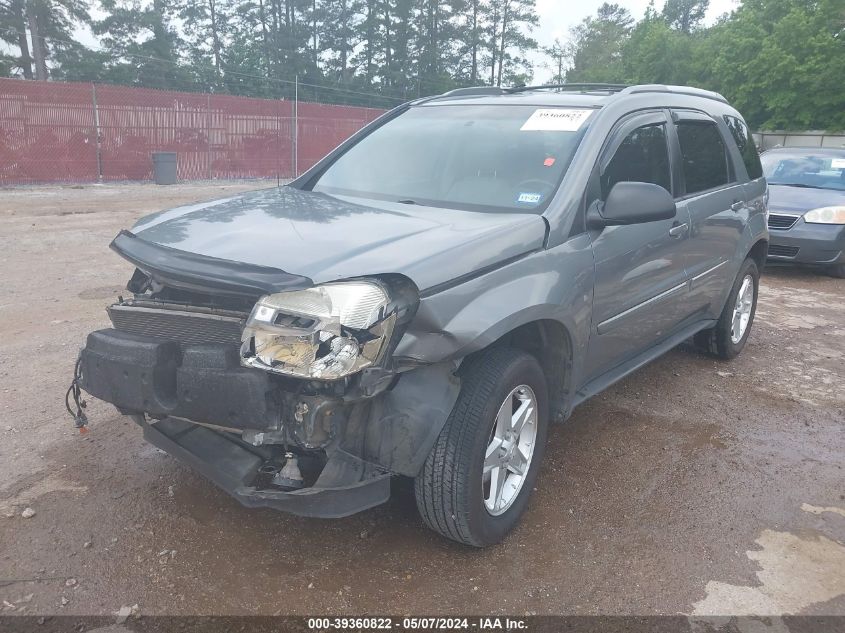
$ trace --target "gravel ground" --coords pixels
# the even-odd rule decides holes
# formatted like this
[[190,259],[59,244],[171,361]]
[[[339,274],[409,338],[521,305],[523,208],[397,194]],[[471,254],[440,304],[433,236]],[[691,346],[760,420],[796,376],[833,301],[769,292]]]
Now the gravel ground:
[[484,551],[470,550],[440,538],[422,527],[406,490],[399,488],[389,504],[344,520],[322,521],[245,508],[188,469],[142,440],[140,429],[100,401],[89,402],[90,434],[76,434],[62,403],[75,357],[88,331],[108,325],[104,307],[121,292],[132,268],[106,248],[116,232],[147,212],[266,185],[231,183],[158,187],[148,185],[24,188],[0,192],[0,614],[111,614],[124,605],[138,604],[142,614],[470,613],[553,614],[845,614],[845,282],[805,271],[771,268],[764,276],[756,322],[745,352],[733,362],[721,363],[682,346],[578,408],[569,422],[553,429],[538,486],[522,525],[502,544]]

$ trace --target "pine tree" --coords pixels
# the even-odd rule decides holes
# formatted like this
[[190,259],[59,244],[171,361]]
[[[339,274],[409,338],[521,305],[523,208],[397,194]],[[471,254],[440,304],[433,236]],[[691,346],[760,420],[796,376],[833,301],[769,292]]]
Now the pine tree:
[[52,70],[59,70],[62,60],[80,52],[84,47],[74,42],[73,32],[76,28],[90,23],[90,17],[87,10],[87,3],[83,0],[10,0],[0,6],[0,39],[18,50],[19,54],[11,59],[11,66],[18,69],[24,78],[46,80],[50,75]]
[[570,51],[573,66],[567,72],[567,81],[576,82],[619,82],[623,73],[621,66],[622,58],[622,50],[630,34],[634,21],[628,10],[617,4],[604,3],[598,9],[595,17],[589,16],[571,30]]
[[550,82],[553,84],[562,84],[565,80],[565,76],[564,71],[566,62],[569,56],[568,48],[557,37],[551,46],[543,47],[542,52],[550,58],[550,67],[554,74]]
[[684,33],[688,34],[699,27],[704,18],[709,7],[709,0],[666,0],[662,13],[668,24],[672,27]]
[[531,79],[532,73],[531,66],[524,54],[538,47],[537,43],[529,34],[531,29],[539,23],[534,0],[489,0],[490,8],[488,15],[488,61],[490,69],[490,84],[498,86],[523,83]]
[[177,0],[174,11],[182,26],[188,62],[201,85],[210,90],[225,90],[224,80],[226,48],[230,38],[229,28],[232,6],[223,0]]
[[144,4],[123,0],[102,0],[103,8],[108,12],[108,16],[94,24],[94,32],[101,36],[100,42],[112,60],[105,71],[105,79],[119,83],[159,88],[188,89],[195,85],[190,72],[181,62],[179,51],[185,47],[171,21],[178,9],[172,0],[153,0]]

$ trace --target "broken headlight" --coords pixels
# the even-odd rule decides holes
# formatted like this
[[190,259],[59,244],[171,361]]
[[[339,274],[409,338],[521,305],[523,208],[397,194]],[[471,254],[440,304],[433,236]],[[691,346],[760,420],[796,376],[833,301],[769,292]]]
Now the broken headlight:
[[286,375],[310,379],[333,380],[347,376],[372,365],[382,364],[399,322],[406,322],[416,309],[416,291],[409,292],[410,283],[400,283],[396,286],[376,280],[355,280],[321,285],[301,290],[285,292],[264,296],[255,305],[243,331],[241,354],[242,364]]

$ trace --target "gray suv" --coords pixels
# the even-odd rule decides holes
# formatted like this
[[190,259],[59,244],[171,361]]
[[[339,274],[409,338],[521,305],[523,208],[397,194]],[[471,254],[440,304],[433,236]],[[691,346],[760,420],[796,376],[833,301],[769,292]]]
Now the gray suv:
[[402,105],[365,127],[289,185],[156,213],[116,236],[110,247],[136,267],[123,296],[107,309],[113,327],[90,333],[68,394],[77,400],[76,424],[85,425],[79,389],[111,403],[141,426],[148,441],[192,466],[247,506],[265,506],[313,517],[342,517],[386,502],[394,476],[412,477],[418,510],[427,525],[447,537],[476,547],[496,543],[519,521],[536,482],[550,422],[565,420],[577,405],[690,337],[705,351],[728,360],[744,348],[754,319],[759,273],[767,256],[766,187],[753,141],[739,113],[718,94],[688,87],[583,85],[464,89]]

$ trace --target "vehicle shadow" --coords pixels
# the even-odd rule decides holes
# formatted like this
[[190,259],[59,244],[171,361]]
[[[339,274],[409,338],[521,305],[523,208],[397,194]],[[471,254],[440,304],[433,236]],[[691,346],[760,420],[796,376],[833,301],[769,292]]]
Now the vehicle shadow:
[[827,274],[825,270],[819,267],[801,266],[788,263],[772,262],[767,262],[762,275],[764,279],[768,277],[784,280],[792,280],[810,283],[817,283],[835,280],[837,279]]

